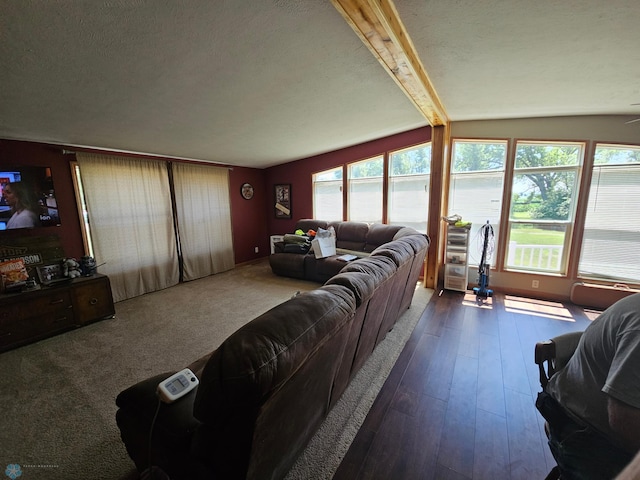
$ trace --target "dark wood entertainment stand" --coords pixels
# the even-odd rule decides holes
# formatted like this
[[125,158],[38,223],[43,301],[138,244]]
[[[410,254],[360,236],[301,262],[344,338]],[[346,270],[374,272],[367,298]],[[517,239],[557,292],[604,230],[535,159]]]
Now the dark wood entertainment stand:
[[109,279],[106,275],[96,274],[91,276],[76,278],[54,286],[42,287],[36,290],[0,295],[0,352],[46,338],[70,329],[80,327],[95,321],[115,316],[115,311]]

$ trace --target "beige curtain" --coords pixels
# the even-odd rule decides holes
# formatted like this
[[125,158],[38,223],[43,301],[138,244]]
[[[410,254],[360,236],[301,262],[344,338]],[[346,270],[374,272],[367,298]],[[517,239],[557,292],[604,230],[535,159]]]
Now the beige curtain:
[[192,280],[234,268],[235,262],[233,248],[229,192],[228,169],[210,166],[185,163],[173,163],[173,178],[176,201],[176,212],[183,263],[183,281]]
[[165,162],[141,159],[91,154],[78,152],[76,156],[80,169],[87,205],[90,229],[97,264],[105,263],[98,270],[110,277],[114,301],[119,301],[175,285],[179,282],[178,257],[173,222],[168,176]]

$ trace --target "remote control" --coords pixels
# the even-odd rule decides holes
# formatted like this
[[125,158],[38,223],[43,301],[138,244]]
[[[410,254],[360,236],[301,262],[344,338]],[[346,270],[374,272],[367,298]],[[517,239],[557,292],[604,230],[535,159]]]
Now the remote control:
[[158,385],[157,391],[161,401],[165,403],[171,403],[185,395],[195,388],[200,382],[190,369],[186,368],[178,372],[164,380]]

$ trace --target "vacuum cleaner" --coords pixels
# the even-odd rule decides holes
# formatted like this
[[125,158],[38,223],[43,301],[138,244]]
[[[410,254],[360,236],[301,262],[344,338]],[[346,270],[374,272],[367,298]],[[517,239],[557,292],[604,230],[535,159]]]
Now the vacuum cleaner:
[[489,280],[490,268],[488,250],[489,250],[490,242],[493,243],[494,233],[493,229],[488,220],[487,223],[481,227],[481,231],[480,233],[483,237],[483,244],[482,255],[478,270],[478,287],[474,287],[473,290],[476,295],[476,301],[479,303],[492,296],[493,292],[489,287]]

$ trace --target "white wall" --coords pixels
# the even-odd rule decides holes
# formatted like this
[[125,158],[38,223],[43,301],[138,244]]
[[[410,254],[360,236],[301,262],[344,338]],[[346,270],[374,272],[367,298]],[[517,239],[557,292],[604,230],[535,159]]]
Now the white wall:
[[640,117],[640,116],[591,116],[535,118],[504,120],[495,120],[452,122],[451,127],[451,137],[476,138],[508,138],[550,140],[568,140],[625,143],[640,144],[640,122],[625,125],[625,122]]

